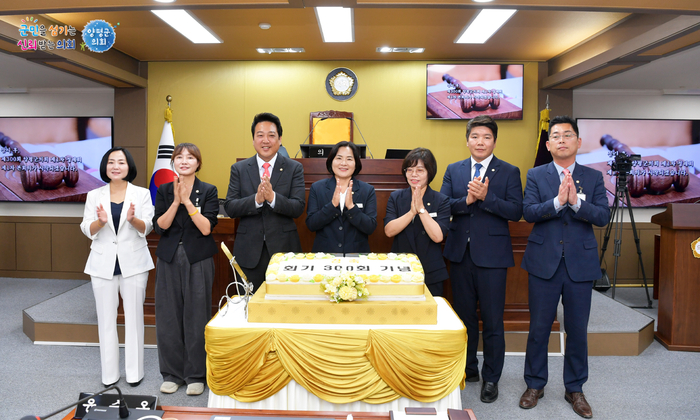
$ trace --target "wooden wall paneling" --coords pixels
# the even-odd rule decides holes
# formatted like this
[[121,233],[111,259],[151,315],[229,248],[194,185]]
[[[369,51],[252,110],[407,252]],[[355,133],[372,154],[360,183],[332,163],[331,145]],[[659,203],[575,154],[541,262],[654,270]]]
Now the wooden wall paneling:
[[0,270],[16,270],[16,237],[15,232],[16,228],[16,224],[11,222],[2,222],[0,225],[0,240],[2,244],[2,252],[0,252]]
[[51,223],[16,223],[17,265],[17,271],[51,271],[52,267],[51,236]]
[[80,273],[84,271],[85,266],[89,253],[90,239],[85,236],[79,228],[79,224],[73,223],[51,223],[51,261],[52,259],[51,271],[71,272]]

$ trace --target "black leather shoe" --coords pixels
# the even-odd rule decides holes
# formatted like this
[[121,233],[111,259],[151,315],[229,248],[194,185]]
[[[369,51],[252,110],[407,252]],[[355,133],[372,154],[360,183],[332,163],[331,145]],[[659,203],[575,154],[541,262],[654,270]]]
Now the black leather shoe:
[[115,385],[119,382],[120,378],[118,379],[116,379],[118,380],[110,384],[104,384],[103,382],[103,386],[106,388],[108,388]]
[[467,381],[465,382],[478,382],[479,380],[479,375],[478,373],[473,375],[471,375],[467,373],[466,375],[467,375],[465,380]]
[[487,403],[491,403],[495,401],[498,397],[498,386],[496,382],[490,382],[484,381],[482,385],[480,398],[482,402]]

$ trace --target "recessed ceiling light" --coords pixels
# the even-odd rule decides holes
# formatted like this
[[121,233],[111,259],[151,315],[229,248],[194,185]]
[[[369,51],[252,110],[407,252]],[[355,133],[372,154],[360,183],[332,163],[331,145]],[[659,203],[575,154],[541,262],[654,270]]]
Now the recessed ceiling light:
[[382,53],[422,53],[424,52],[424,48],[411,47],[398,47],[394,48],[390,47],[378,47],[375,51]]
[[267,23],[260,23],[259,26],[261,29],[266,30],[271,28],[271,24]]
[[315,10],[318,22],[322,35],[323,42],[354,42],[353,13],[353,8],[333,7],[316,7]]
[[494,1],[492,0],[472,0],[473,2],[480,3],[486,3]]
[[482,44],[486,42],[500,27],[508,21],[517,10],[511,9],[483,9],[478,14],[471,22],[454,43]]
[[179,9],[173,10],[152,10],[152,12],[194,43],[222,43],[223,41],[196,19],[196,17],[188,11]]
[[305,48],[257,48],[256,51],[262,54],[283,53],[301,53],[305,52]]
[[153,0],[160,3],[171,3],[175,2],[175,0]]

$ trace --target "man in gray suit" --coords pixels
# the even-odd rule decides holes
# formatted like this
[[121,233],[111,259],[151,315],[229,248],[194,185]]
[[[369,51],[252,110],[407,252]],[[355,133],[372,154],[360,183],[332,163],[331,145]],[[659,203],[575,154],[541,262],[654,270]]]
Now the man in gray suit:
[[235,239],[233,254],[249,280],[254,284],[256,291],[264,280],[265,272],[271,255],[278,252],[302,252],[301,244],[294,220],[303,213],[305,206],[305,197],[303,168],[301,164],[278,153],[282,138],[282,128],[279,118],[269,113],[262,113],[255,116],[251,129],[256,155],[231,166],[230,182],[225,203],[225,211],[231,218],[240,217]]

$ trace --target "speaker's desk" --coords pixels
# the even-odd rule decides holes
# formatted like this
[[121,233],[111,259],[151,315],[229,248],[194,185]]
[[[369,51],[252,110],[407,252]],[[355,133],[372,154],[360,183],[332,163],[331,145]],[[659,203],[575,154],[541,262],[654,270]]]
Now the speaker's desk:
[[405,325],[289,324],[250,323],[245,320],[242,305],[233,305],[224,316],[221,310],[206,327],[207,377],[210,390],[208,407],[338,411],[378,411],[401,410],[407,406],[435,407],[439,411],[461,408],[460,388],[464,388],[466,353],[466,329],[445,299],[435,298],[438,305],[438,325]]

